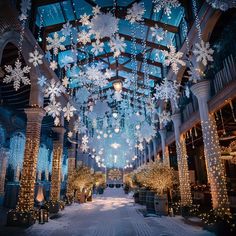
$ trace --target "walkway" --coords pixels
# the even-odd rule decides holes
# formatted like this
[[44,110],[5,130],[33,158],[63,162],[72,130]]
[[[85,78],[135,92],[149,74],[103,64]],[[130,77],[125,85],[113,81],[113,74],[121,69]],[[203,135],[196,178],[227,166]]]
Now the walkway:
[[93,202],[87,203],[81,205],[77,204],[68,207],[63,211],[61,213],[61,217],[43,225],[36,224],[27,230],[27,235],[37,236],[39,235],[46,236],[116,236],[187,236],[212,236],[212,234],[195,227],[190,226],[183,223],[180,218],[160,217],[162,218],[153,217],[145,218],[136,211],[140,206],[134,206],[133,200],[124,195],[122,189],[110,189],[105,191],[104,195],[101,197],[97,197]]

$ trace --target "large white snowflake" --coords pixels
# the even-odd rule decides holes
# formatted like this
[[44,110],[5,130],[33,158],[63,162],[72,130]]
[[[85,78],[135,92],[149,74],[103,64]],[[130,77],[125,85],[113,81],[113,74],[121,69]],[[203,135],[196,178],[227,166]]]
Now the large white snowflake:
[[65,42],[66,38],[64,36],[60,37],[59,36],[57,32],[55,32],[53,36],[53,38],[49,37],[46,38],[47,42],[48,42],[47,49],[48,50],[54,49],[53,50],[54,55],[58,55],[59,49],[62,50],[66,50],[65,46],[62,44]]
[[193,51],[194,54],[197,58],[197,62],[201,62],[205,67],[207,65],[208,61],[213,61],[213,57],[212,56],[214,52],[214,50],[210,48],[210,46],[209,42],[204,42],[202,39],[200,43],[201,44],[197,43],[195,45],[195,49]]
[[174,73],[177,74],[179,70],[179,65],[184,66],[187,64],[181,59],[183,55],[183,53],[181,52],[176,52],[176,48],[172,45],[169,46],[170,51],[162,51],[165,57],[164,64],[164,65],[168,66],[171,65],[171,67]]
[[96,40],[96,41],[92,43],[92,47],[91,52],[94,53],[95,57],[96,56],[100,53],[103,52],[104,48],[104,43],[102,42],[99,41],[101,40]]
[[124,52],[126,47],[126,43],[123,41],[125,41],[124,37],[119,37],[119,35],[114,36],[116,37],[112,37],[109,43],[109,45],[111,49],[112,52],[114,52],[114,57],[118,57],[121,53],[122,52]]
[[145,13],[145,9],[143,3],[134,3],[127,11],[126,20],[127,20],[132,24],[136,22],[142,21],[144,13]]
[[67,120],[68,121],[70,121],[70,118],[73,117],[75,111],[76,111],[75,107],[68,102],[66,106],[63,108],[64,116]]
[[64,24],[63,25],[63,26],[61,30],[62,34],[65,36],[70,36],[72,29],[72,25],[68,22]]
[[35,67],[43,63],[42,58],[43,60],[43,55],[39,53],[40,52],[36,49],[35,48],[34,52],[30,52],[29,55],[29,60],[28,58],[29,63],[32,63],[34,67]]
[[165,14],[169,17],[170,17],[172,10],[172,8],[176,8],[180,6],[180,4],[178,0],[153,0],[154,6],[154,12],[158,12],[163,9],[164,10],[164,14]]
[[171,117],[170,112],[168,112],[164,110],[159,114],[159,118],[160,124],[163,124],[164,126],[168,124],[167,123],[171,121]]
[[9,83],[13,81],[13,86],[16,91],[20,88],[20,84],[21,82],[25,85],[29,85],[30,83],[30,79],[26,76],[24,75],[30,72],[31,67],[27,66],[26,66],[22,68],[22,63],[21,63],[18,58],[15,63],[15,67],[14,68],[10,65],[5,66],[5,69],[8,74],[4,77],[3,82],[5,83]]
[[78,33],[78,42],[82,43],[84,45],[91,42],[91,40],[90,35],[91,37],[90,33],[84,30],[82,30],[82,31]]
[[54,100],[52,101],[44,108],[48,115],[52,116],[54,118],[58,117],[59,115],[60,117],[61,110],[62,112],[61,103],[59,102],[57,102]]
[[164,29],[160,27],[157,26],[159,25],[155,25],[155,27],[152,27],[150,28],[152,32],[152,36],[156,38],[155,39],[159,42],[163,40],[164,40],[165,36],[167,33],[167,31],[164,31]]
[[48,85],[47,83],[47,86],[45,90],[45,97],[50,97],[48,98],[52,101],[56,99],[55,98],[60,96],[62,94],[60,93],[65,93],[65,87],[59,82],[61,81],[57,81],[57,83],[53,78]]
[[161,83],[161,84],[156,86],[156,91],[154,96],[158,99],[163,100],[167,102],[169,100],[173,100],[175,102],[176,108],[177,106],[177,100],[179,96],[178,93],[180,85],[180,84],[175,81],[174,82],[165,78]]
[[107,14],[99,14],[95,17],[92,18],[91,23],[91,32],[96,35],[96,38],[112,37],[118,30],[118,24],[119,20],[110,13],[105,13]]

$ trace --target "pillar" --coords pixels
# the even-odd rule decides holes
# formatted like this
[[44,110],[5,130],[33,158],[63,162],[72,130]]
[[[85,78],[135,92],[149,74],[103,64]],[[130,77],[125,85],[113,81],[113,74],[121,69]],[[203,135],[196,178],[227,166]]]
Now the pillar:
[[26,139],[24,156],[22,172],[21,178],[20,185],[19,197],[17,205],[17,212],[31,212],[34,208],[34,195],[36,175],[36,171],[38,155],[40,141],[41,125],[42,120],[45,114],[44,109],[38,107],[26,108],[25,112],[27,116]]
[[151,151],[150,143],[147,144],[148,155],[149,163],[152,162]]
[[4,196],[4,188],[6,172],[7,165],[7,161],[9,153],[9,150],[6,148],[2,147],[1,149],[0,147],[0,168],[1,166],[0,173],[0,201]]
[[73,181],[73,173],[75,169],[75,144],[72,144],[71,148],[68,151],[68,170],[67,187],[67,193],[66,191],[67,197],[70,199],[68,200],[72,200],[74,196],[74,191],[72,187]]
[[170,166],[169,155],[169,154],[168,146],[166,146],[166,130],[167,129],[163,128],[159,130],[159,133],[161,137],[161,145],[162,149],[163,163],[164,163],[169,166]]
[[154,162],[156,160],[157,156],[157,140],[155,137],[152,142],[153,144],[153,148],[154,158]]
[[209,114],[208,105],[208,101],[210,93],[210,85],[209,81],[205,80],[192,86],[191,90],[196,97],[197,97],[199,108],[203,137],[205,158],[207,171],[208,181],[210,184],[212,200],[213,209],[219,210],[219,213],[229,213],[229,205],[226,184],[226,180],[224,166],[220,158],[221,156],[221,152],[217,130],[216,122],[215,121],[214,114]]
[[180,185],[181,205],[184,206],[188,206],[192,204],[191,188],[190,183],[189,171],[188,167],[187,154],[185,139],[180,133],[181,118],[180,113],[174,113],[176,114],[172,115],[172,120],[174,124],[174,128],[176,145],[177,156],[178,166],[179,179]]
[[57,136],[56,140],[53,141],[53,152],[52,169],[51,186],[50,199],[52,203],[56,203],[59,202],[60,198],[61,180],[61,165],[63,152],[63,148],[64,136],[65,131],[64,127],[54,127],[52,130]]

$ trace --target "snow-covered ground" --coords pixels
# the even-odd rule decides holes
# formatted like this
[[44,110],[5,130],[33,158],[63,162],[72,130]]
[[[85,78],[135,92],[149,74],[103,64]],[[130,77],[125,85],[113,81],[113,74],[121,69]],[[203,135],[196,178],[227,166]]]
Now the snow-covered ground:
[[151,217],[145,218],[136,210],[142,207],[138,205],[134,205],[133,200],[123,193],[123,189],[107,189],[103,195],[93,199],[93,202],[82,204],[74,204],[65,208],[65,210],[60,213],[61,217],[50,221],[50,222],[43,225],[35,224],[27,230],[27,235],[38,236],[36,235],[49,236],[53,235],[58,236],[101,236],[211,236],[214,235],[199,228],[184,224],[181,219],[178,217],[169,218],[171,217]]

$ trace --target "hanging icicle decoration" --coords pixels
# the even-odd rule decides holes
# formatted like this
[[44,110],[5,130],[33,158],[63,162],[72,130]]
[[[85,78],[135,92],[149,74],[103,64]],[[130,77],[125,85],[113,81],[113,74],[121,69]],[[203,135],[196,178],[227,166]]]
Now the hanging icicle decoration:
[[226,135],[226,132],[224,122],[222,113],[222,109],[220,109],[220,115],[222,126],[223,131],[223,135]]
[[192,129],[190,129],[190,135],[192,144],[192,148],[195,149],[194,141],[193,136]]
[[194,134],[196,138],[198,135],[196,126],[194,126]]
[[236,122],[235,113],[234,114],[234,109],[233,104],[231,99],[229,102],[229,104],[231,109],[233,120],[234,118],[234,122]]

